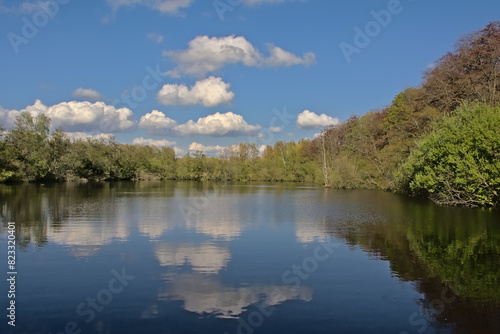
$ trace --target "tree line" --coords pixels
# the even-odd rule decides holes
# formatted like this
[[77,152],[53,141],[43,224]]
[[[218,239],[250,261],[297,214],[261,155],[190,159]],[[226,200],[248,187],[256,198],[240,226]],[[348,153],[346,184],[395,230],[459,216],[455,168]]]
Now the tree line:
[[256,143],[242,143],[225,149],[216,157],[208,157],[200,150],[176,158],[173,148],[122,144],[108,138],[72,140],[60,128],[50,133],[50,121],[44,114],[33,118],[27,111],[17,117],[14,128],[9,131],[0,131],[0,182],[25,181],[41,182],[52,181],[113,180],[207,180],[312,182],[335,188],[377,188],[395,191],[409,195],[427,197],[438,203],[474,207],[500,207],[500,21],[490,23],[483,29],[460,38],[454,50],[447,53],[437,61],[434,67],[425,72],[420,87],[410,87],[399,93],[388,107],[371,111],[361,116],[352,116],[346,121],[323,130],[316,138],[288,142],[280,141],[260,152]]

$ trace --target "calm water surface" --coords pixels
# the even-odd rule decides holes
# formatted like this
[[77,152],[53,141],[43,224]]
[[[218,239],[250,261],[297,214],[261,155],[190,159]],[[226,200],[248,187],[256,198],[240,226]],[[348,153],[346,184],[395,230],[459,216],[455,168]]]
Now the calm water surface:
[[251,185],[196,183],[119,182],[115,183],[0,186],[0,246],[5,277],[7,272],[7,221],[15,221],[17,230],[16,328],[7,325],[7,283],[2,279],[2,333],[343,333],[500,333],[500,218],[499,213],[437,206],[423,201],[411,200],[380,191],[340,191],[296,185]]

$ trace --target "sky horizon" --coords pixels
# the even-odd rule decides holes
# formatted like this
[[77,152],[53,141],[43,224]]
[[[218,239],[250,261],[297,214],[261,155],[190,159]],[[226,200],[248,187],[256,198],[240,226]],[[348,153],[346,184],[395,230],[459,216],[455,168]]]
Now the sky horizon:
[[448,51],[452,51],[457,40],[465,34],[482,29],[488,23],[499,19],[500,5],[499,1],[479,1],[471,11],[470,2],[393,0],[335,2],[320,0],[106,0],[99,1],[54,0],[0,0],[0,68],[2,87],[0,95],[0,124],[9,129],[17,115],[25,109],[34,115],[43,113],[51,117],[53,128],[60,126],[74,138],[112,134],[119,143],[150,144],[173,147],[180,156],[197,148],[214,155],[222,148],[242,142],[254,142],[260,145],[271,145],[275,142],[313,138],[322,128],[388,105],[401,90],[421,84],[423,72]]

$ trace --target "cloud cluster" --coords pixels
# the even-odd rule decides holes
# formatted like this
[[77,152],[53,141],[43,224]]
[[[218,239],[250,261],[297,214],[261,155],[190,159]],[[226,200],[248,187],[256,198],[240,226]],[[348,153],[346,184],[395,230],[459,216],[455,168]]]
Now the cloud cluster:
[[339,123],[339,120],[325,114],[318,115],[315,113],[308,110],[304,110],[303,112],[298,115],[296,122],[297,127],[301,129],[321,129],[331,125],[335,125]]
[[133,138],[133,144],[140,145],[154,146],[161,147],[171,147],[177,144],[176,143],[176,142],[165,140],[167,139],[156,140],[152,139],[148,139],[141,137],[137,138]]
[[105,142],[109,142],[114,140],[115,138],[113,134],[107,133],[93,134],[89,134],[82,132],[65,132],[65,133],[69,138],[70,140],[75,141],[76,141],[99,140]]
[[148,133],[153,134],[164,134],[167,130],[172,129],[177,126],[177,122],[169,117],[166,117],[164,113],[157,110],[153,110],[153,111],[142,116],[139,122],[139,128],[146,129]]
[[107,0],[108,4],[115,10],[123,6],[133,7],[137,5],[141,5],[150,8],[148,9],[156,10],[163,13],[174,14],[178,13],[180,9],[189,7],[194,0]]
[[254,135],[262,128],[258,125],[256,126],[250,125],[244,120],[242,116],[231,112],[223,113],[217,113],[200,118],[195,122],[191,120],[184,124],[178,125],[175,130],[181,135],[210,135],[214,136],[235,135]]
[[96,101],[103,100],[104,98],[100,93],[95,90],[91,89],[85,89],[80,87],[74,91],[72,95],[75,97],[80,98],[91,101]]
[[16,116],[22,112],[27,111],[34,117],[40,114],[44,114],[51,119],[53,128],[61,127],[66,131],[90,131],[113,132],[120,132],[133,130],[137,123],[133,117],[133,112],[127,108],[116,108],[103,102],[97,102],[93,103],[86,101],[77,102],[77,101],[64,102],[51,106],[44,105],[40,100],[36,100],[34,104],[21,110],[7,110],[0,107],[0,122],[9,127],[13,127]]
[[146,130],[149,134],[169,134],[179,136],[201,135],[220,136],[256,135],[261,128],[261,125],[251,125],[246,122],[242,116],[231,112],[223,113],[218,112],[214,114],[199,118],[196,122],[191,120],[183,124],[179,124],[174,120],[168,117],[163,113],[157,110],[152,111],[152,112],[142,116],[139,123],[139,127]]
[[208,73],[212,73],[222,68],[228,64],[235,64],[240,63],[249,67],[257,67],[270,66],[274,67],[300,65],[308,66],[315,63],[315,57],[314,53],[309,52],[300,57],[295,55],[276,46],[268,45],[270,55],[267,57],[263,56],[253,45],[242,36],[231,35],[224,37],[218,37],[198,36],[189,42],[187,50],[168,51],[164,51],[163,55],[169,58],[177,64],[176,68],[166,73],[173,77],[179,77],[184,74],[199,77],[203,77]]
[[214,145],[216,146],[210,145],[204,145],[200,143],[194,142],[192,143],[191,143],[189,147],[189,151],[201,151],[204,153],[216,153],[221,152],[228,147],[222,147],[224,146]]
[[165,84],[156,96],[159,103],[167,106],[176,105],[191,105],[200,104],[206,107],[212,107],[223,104],[230,104],[233,100],[234,94],[230,89],[230,84],[224,82],[222,79],[211,76],[211,77],[198,81],[190,88],[183,84]]

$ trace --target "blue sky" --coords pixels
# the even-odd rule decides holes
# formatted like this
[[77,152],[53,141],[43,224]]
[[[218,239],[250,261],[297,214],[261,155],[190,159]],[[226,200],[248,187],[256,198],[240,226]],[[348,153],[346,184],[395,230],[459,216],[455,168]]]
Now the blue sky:
[[167,145],[174,147],[182,154],[197,147],[214,154],[219,148],[242,142],[257,142],[259,146],[279,140],[297,140],[317,134],[322,127],[390,104],[395,95],[406,87],[419,85],[423,71],[447,51],[452,50],[455,42],[461,35],[483,28],[488,22],[500,19],[500,1],[490,1],[467,1],[380,0],[374,1],[281,0],[88,0],[55,0],[27,1],[0,0],[0,121],[7,129],[20,111],[27,110],[34,114],[45,113],[51,117],[55,126],[61,126],[75,137],[112,133],[118,142]]

